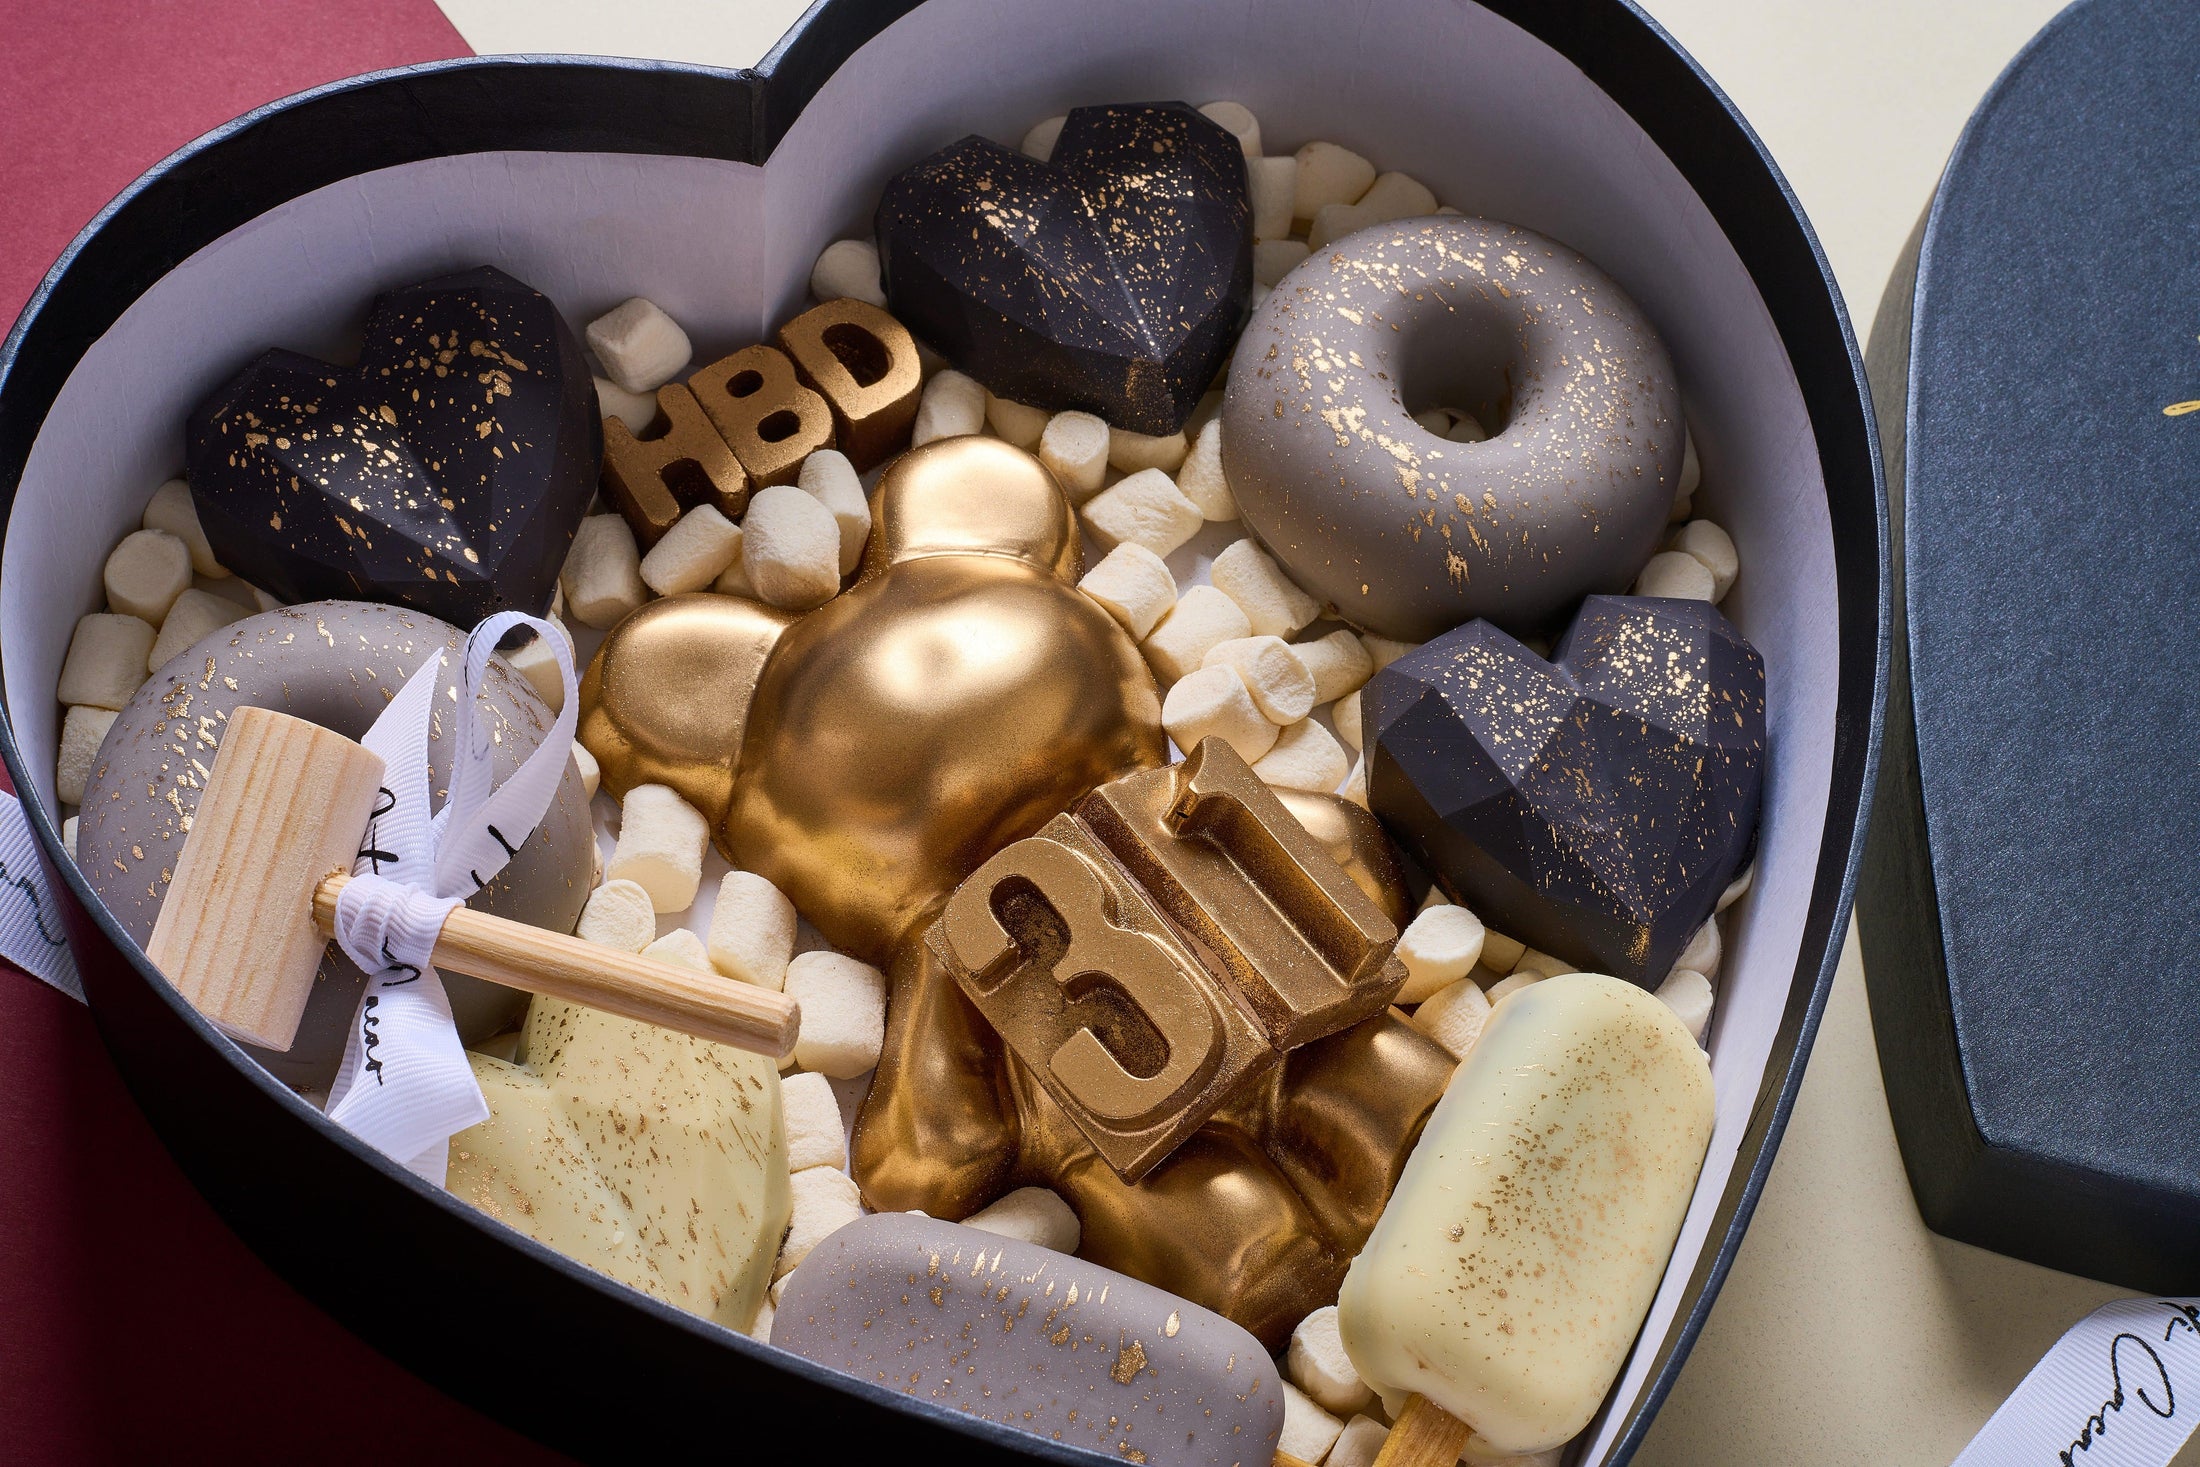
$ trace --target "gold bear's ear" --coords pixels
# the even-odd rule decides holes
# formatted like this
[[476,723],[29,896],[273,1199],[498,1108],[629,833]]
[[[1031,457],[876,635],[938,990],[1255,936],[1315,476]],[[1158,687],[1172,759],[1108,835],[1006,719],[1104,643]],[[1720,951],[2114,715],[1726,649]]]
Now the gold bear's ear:
[[976,435],[937,440],[905,452],[887,468],[872,496],[873,529],[862,566],[865,580],[903,561],[938,556],[987,555],[1019,560],[1042,572],[1074,583],[1082,571],[1080,543],[1073,510],[1051,472],[1033,455],[997,439]]

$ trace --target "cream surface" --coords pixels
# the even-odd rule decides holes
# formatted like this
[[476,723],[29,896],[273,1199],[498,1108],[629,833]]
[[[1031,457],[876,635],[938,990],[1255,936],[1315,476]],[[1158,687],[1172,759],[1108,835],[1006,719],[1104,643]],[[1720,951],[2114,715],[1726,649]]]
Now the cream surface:
[[1711,1071],[1701,1050],[1671,1010],[1636,986],[1602,975],[1569,975],[1529,985],[1501,1001],[1436,1109],[1377,1228],[1346,1278],[1339,1302],[1339,1331],[1355,1365],[1396,1414],[1415,1391],[1473,1427],[1484,1445],[1501,1452],[1529,1453],[1564,1444],[1587,1426],[1620,1369],[1658,1286],[1704,1157],[1713,1124]]

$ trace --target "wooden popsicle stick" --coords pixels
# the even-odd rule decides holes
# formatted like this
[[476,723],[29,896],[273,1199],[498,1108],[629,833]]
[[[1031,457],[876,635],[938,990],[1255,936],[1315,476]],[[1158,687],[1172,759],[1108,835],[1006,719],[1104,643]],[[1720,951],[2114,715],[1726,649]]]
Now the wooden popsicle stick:
[[[460,907],[449,914],[433,948],[432,963],[473,977],[564,1000],[779,1059],[791,1051],[799,1028],[799,1007],[788,995],[719,975],[634,954]],[[313,919],[323,935],[333,936],[337,898],[351,877],[338,872],[322,879],[313,896]]]
[[1404,1409],[1379,1451],[1373,1467],[1450,1467],[1457,1463],[1471,1433],[1470,1427],[1417,1393],[1410,1395]]
[[1312,1464],[1279,1450],[1274,1454],[1272,1467],[1314,1467]]

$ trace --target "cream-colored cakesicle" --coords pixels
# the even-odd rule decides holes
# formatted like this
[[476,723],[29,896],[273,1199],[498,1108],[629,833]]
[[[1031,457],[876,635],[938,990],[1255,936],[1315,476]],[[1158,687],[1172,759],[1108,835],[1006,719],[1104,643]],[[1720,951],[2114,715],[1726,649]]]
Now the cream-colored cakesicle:
[[1636,986],[1601,975],[1573,974],[1529,985],[1500,1002],[1431,1117],[1369,1241],[1350,1268],[1339,1299],[1339,1331],[1350,1360],[1399,1421],[1382,1454],[1383,1467],[1452,1462],[1467,1444],[1490,1454],[1530,1454],[1568,1442],[1592,1420],[1640,1328],[1675,1243],[1711,1133],[1714,1115],[1709,1063],[1694,1038],[1666,1005]]

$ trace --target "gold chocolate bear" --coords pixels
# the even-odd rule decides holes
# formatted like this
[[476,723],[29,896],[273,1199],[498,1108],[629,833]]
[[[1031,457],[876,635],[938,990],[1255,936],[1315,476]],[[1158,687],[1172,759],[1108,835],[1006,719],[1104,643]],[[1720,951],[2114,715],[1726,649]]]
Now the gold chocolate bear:
[[1037,458],[997,440],[968,436],[919,446],[892,463],[873,495],[874,530],[857,585],[816,610],[796,617],[738,598],[701,592],[655,600],[620,622],[606,638],[582,682],[579,739],[601,763],[604,787],[617,797],[641,783],[667,784],[703,812],[729,862],[770,879],[835,946],[882,966],[955,887],[998,849],[1029,834],[1098,784],[1165,761],[1159,694],[1135,644],[1104,610],[1074,589],[1082,561],[1073,511]]
[[[1134,642],[1102,609],[1073,589],[1082,565],[1073,511],[1038,460],[998,440],[964,436],[915,448],[890,465],[873,496],[874,533],[856,586],[799,618],[738,598],[699,592],[648,603],[609,633],[581,686],[580,734],[614,796],[642,783],[668,784],[712,820],[719,848],[736,866],[767,876],[836,946],[891,968],[887,1045],[857,1127],[852,1168],[870,1206],[962,1219],[1018,1184],[1050,1185],[1072,1204],[1084,1226],[1080,1254],[1225,1313],[1274,1348],[1305,1313],[1333,1300],[1344,1269],[1367,1236],[1452,1068],[1451,1056],[1388,1011],[1296,1048],[1251,1080],[1136,1184],[1124,1181],[978,1013],[923,939],[955,888],[991,857],[1112,780],[1164,764],[1159,694]],[[1412,912],[1389,841],[1366,811],[1334,797],[1279,792],[1287,807],[1399,927]]]

